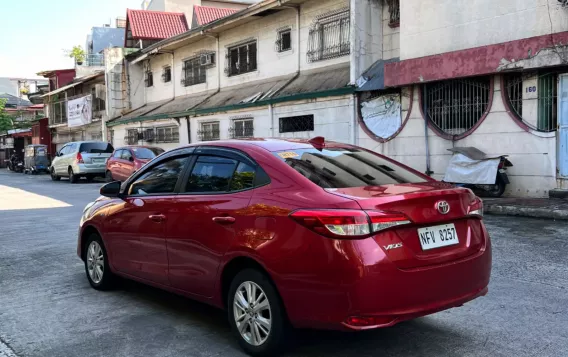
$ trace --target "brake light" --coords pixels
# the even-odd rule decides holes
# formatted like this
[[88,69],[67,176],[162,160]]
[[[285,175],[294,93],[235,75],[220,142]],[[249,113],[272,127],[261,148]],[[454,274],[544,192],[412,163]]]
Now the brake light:
[[356,238],[363,238],[379,231],[403,224],[408,224],[412,222],[403,214],[374,211],[348,210],[319,210],[299,210],[292,213],[290,217],[304,226],[326,237],[335,238],[351,239]]
[[468,215],[472,216],[483,217],[483,204],[482,200],[477,197],[475,199],[469,207],[468,210]]
[[78,154],[77,152],[76,161],[78,164],[82,164],[84,163],[81,153],[79,152]]

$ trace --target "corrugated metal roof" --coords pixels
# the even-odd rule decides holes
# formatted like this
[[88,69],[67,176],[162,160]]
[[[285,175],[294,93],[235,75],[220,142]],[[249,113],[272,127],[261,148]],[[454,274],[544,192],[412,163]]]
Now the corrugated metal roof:
[[197,22],[197,25],[200,26],[212,22],[216,20],[230,15],[240,10],[237,9],[219,8],[204,6],[194,5],[194,16]]
[[181,96],[170,102],[147,114],[147,116],[151,115],[170,114],[178,113],[190,110],[207,99],[212,93],[207,92],[196,95]]
[[109,122],[114,121],[119,121],[126,120],[143,116],[150,112],[171,101],[171,99],[167,100],[159,101],[156,102],[148,103],[129,112],[122,116],[109,120]]
[[162,12],[156,11],[127,9],[127,20],[134,39],[166,39],[171,37],[188,31],[189,29],[185,15],[181,13]]
[[298,94],[318,92],[342,88],[348,86],[350,81],[350,70],[349,65],[341,64],[343,65],[333,66],[302,72],[296,79],[277,94],[276,98],[284,97]]

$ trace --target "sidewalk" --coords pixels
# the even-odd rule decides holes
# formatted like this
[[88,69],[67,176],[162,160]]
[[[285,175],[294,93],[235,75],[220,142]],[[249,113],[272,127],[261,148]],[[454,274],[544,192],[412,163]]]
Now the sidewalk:
[[568,200],[561,199],[533,198],[484,198],[484,212],[488,214],[543,218],[561,220],[568,220]]

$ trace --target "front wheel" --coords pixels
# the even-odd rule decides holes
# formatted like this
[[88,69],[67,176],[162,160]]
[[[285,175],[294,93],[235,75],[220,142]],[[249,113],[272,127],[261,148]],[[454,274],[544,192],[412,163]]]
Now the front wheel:
[[286,315],[281,299],[272,283],[265,274],[253,269],[245,269],[237,274],[231,284],[228,297],[228,312],[231,328],[241,347],[249,354],[255,356],[273,356],[279,354],[287,339],[289,331]]
[[478,191],[479,189],[479,194],[485,197],[490,197],[497,198],[502,196],[505,191],[507,185],[501,177],[497,177],[495,184],[491,185],[477,185]]
[[85,256],[85,268],[87,277],[90,284],[95,290],[107,290],[112,288],[114,281],[114,276],[109,267],[108,256],[101,238],[98,234],[92,234],[87,238]]
[[50,173],[50,174],[52,181],[58,181],[62,178],[61,177],[55,174],[55,172],[54,168],[51,168]]

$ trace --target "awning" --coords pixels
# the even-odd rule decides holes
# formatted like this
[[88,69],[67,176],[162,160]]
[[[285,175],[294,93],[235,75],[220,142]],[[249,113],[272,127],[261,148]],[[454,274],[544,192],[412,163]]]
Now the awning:
[[389,63],[398,62],[400,58],[394,58],[387,60],[381,60],[383,59],[377,61],[367,69],[357,81],[358,87],[355,91],[368,91],[381,90],[385,88],[384,81],[384,70],[385,64]]
[[41,96],[41,98],[48,97],[62,92],[93,79],[100,76],[104,76],[104,72],[99,71],[94,74],[87,76],[75,79],[72,83],[45,94]]
[[301,72],[299,76],[293,82],[288,85],[273,98],[279,98],[297,96],[308,93],[315,93],[313,94],[349,87],[350,77],[350,69],[349,65],[342,64],[340,65],[327,67]]
[[203,102],[213,94],[211,92],[207,92],[199,95],[194,95],[182,96],[178,97],[174,100],[169,102],[162,106],[147,114],[149,116],[175,116],[192,109]]

